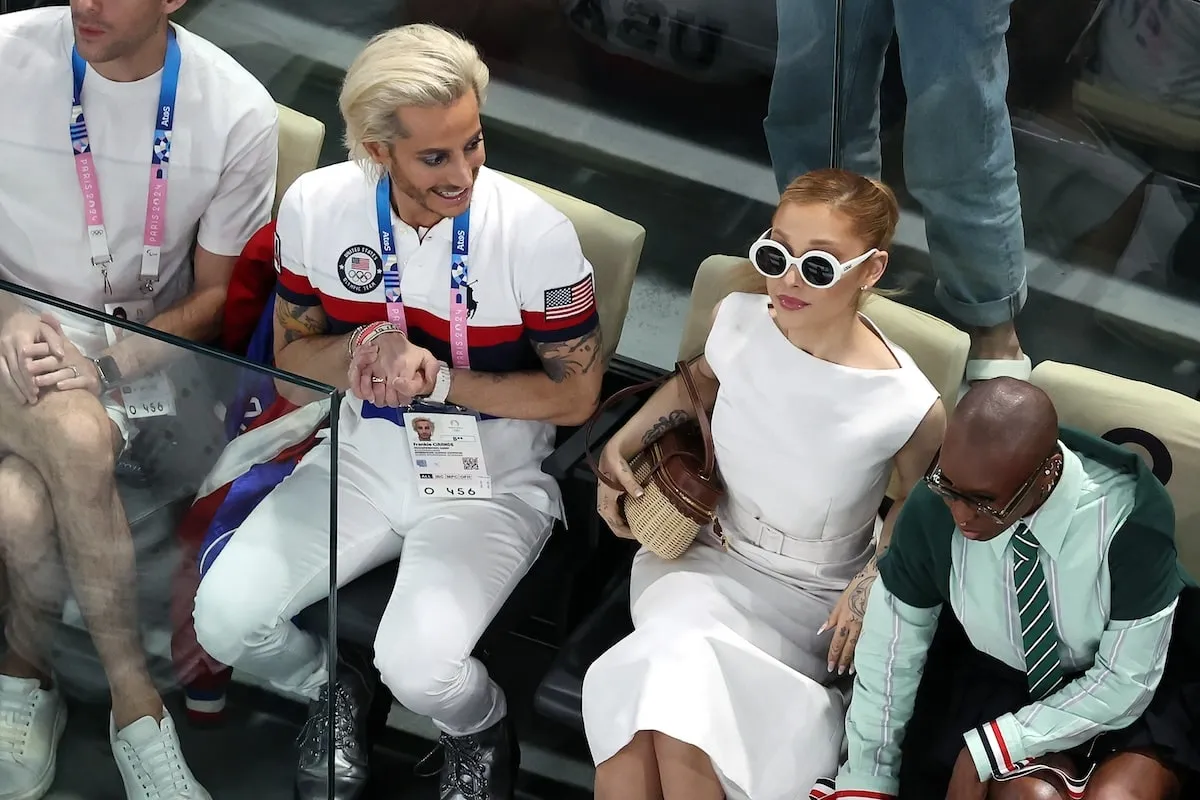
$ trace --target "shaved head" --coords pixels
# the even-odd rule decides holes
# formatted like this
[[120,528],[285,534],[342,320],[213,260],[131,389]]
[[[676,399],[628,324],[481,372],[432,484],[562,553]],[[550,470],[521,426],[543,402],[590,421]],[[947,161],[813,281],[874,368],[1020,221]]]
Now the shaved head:
[[[947,500],[957,525],[968,538],[983,540],[996,536],[1043,501],[1052,487],[1062,463],[1058,450],[1058,417],[1052,401],[1042,390],[1025,381],[1004,377],[974,383],[957,405],[948,423],[938,463],[942,479],[960,495],[973,500]],[[1002,511],[1019,499],[1007,520],[997,520],[980,510],[980,506]],[[1036,491],[1028,492],[1031,480],[1036,482]]]
[[959,402],[947,427],[946,440],[960,437],[985,460],[1004,462],[1028,472],[1038,465],[1055,445],[1058,437],[1058,416],[1052,402],[1046,393],[1028,382],[1005,377],[975,383]]

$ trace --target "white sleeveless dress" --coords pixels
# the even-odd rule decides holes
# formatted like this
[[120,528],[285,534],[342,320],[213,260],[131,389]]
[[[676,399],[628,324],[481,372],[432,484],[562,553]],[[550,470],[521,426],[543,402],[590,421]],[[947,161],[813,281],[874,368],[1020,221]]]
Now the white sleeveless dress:
[[894,459],[939,396],[906,352],[884,338],[900,368],[875,370],[850,368],[817,359],[791,344],[771,320],[766,295],[734,294],[722,301],[704,351],[720,385],[711,421],[718,465],[728,491],[718,514],[730,549],[699,543],[677,560],[665,561],[644,549],[636,555],[632,571],[631,608],[636,630],[598,659],[590,668],[584,682],[583,709],[587,738],[596,765],[614,756],[639,731],[658,731],[698,747],[710,756],[730,798],[788,800],[805,795],[817,777],[835,772],[842,749],[845,702],[825,664],[832,633],[816,635],[847,585],[869,559],[881,521],[877,513],[892,471]]

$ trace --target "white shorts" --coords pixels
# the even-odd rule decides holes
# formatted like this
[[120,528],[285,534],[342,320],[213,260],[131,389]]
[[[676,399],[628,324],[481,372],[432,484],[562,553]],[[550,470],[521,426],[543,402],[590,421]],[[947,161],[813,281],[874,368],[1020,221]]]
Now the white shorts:
[[128,450],[132,441],[136,436],[138,432],[137,426],[128,416],[124,408],[106,395],[101,398],[103,407],[108,416],[117,428],[122,441],[122,445],[118,455],[124,455]]

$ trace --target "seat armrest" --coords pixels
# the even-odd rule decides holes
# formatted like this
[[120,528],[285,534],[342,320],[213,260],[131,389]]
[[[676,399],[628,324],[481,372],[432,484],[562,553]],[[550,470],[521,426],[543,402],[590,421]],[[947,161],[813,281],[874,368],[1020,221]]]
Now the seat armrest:
[[[577,467],[584,463],[587,443],[585,437],[588,429],[584,426],[577,429],[548,456],[542,462],[543,472],[560,481],[567,479]],[[630,397],[600,414],[591,431],[593,449],[600,449],[614,432],[630,418],[641,405],[640,398]]]

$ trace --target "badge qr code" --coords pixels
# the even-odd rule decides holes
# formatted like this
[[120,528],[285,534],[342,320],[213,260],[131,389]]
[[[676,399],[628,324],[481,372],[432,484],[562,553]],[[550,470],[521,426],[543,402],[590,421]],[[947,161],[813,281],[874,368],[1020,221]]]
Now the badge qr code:
[[465,456],[463,458],[463,469],[469,471],[479,471],[479,460],[477,457]]

